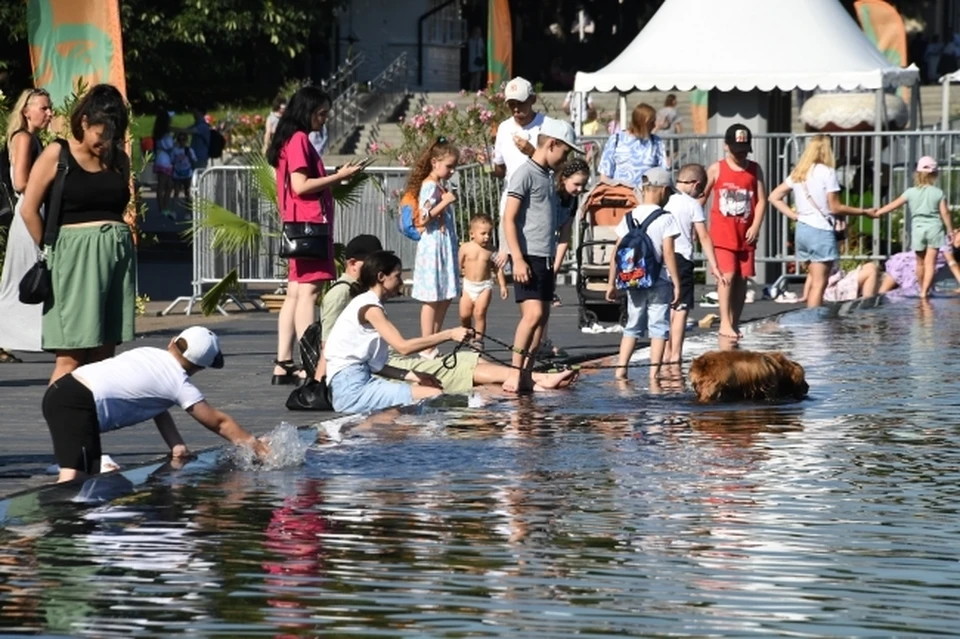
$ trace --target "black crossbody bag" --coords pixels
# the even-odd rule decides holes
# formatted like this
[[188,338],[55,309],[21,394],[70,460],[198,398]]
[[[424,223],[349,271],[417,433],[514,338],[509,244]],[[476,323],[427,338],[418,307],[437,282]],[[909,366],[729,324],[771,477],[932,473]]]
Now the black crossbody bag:
[[57,140],[61,147],[57,171],[52,190],[47,206],[41,254],[37,261],[23,277],[19,285],[19,299],[21,303],[29,305],[44,304],[52,295],[52,280],[46,257],[46,250],[54,245],[59,234],[61,209],[65,179],[68,171],[68,142]]
[[[296,221],[297,207],[294,201],[293,210],[294,222],[283,222],[280,241],[279,258],[303,258],[325,260],[330,258],[330,225],[308,222],[300,222]],[[289,195],[289,171],[285,168],[286,173],[283,188],[283,202]]]

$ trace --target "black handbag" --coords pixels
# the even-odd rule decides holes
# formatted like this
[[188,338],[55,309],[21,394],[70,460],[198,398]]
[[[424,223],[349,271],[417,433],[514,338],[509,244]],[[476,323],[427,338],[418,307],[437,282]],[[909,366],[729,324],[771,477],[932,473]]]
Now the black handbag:
[[310,378],[301,386],[292,391],[285,404],[288,410],[297,411],[320,411],[333,412],[331,392],[324,378],[319,381]]
[[57,166],[57,171],[51,195],[47,203],[47,208],[41,254],[36,263],[28,270],[19,283],[19,299],[22,304],[31,305],[42,304],[48,301],[53,293],[52,279],[46,259],[45,249],[54,245],[58,236],[60,225],[60,215],[65,178],[68,171],[68,143],[58,139],[61,146],[60,157]]
[[306,222],[284,222],[280,240],[279,256],[283,258],[306,258],[322,260],[330,259],[330,225]]
[[[330,258],[330,225],[310,222],[297,222],[296,217],[297,209],[295,201],[293,210],[294,222],[283,222],[278,255],[282,258],[303,258],[325,260]],[[288,196],[289,172],[284,179],[283,197],[284,202]]]

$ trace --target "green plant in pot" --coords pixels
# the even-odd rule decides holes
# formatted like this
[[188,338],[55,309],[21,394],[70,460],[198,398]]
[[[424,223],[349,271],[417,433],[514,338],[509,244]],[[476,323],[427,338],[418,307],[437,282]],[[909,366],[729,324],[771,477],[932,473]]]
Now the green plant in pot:
[[[243,253],[254,254],[260,252],[264,236],[277,236],[276,232],[266,231],[265,227],[280,229],[281,225],[275,170],[260,152],[255,151],[247,156],[247,164],[253,168],[256,194],[266,207],[261,206],[261,211],[266,210],[269,220],[248,220],[216,203],[198,198],[195,202],[196,225],[183,233],[192,241],[196,229],[202,229],[210,232],[211,248],[222,254],[238,255]],[[240,291],[239,272],[235,267],[204,294],[199,305],[205,316],[213,314],[228,295]],[[359,173],[348,181],[340,183],[332,188],[334,201],[339,208],[359,204],[363,187],[372,176],[365,173]],[[344,264],[344,246],[338,242],[335,246],[335,261],[338,274],[343,272]],[[382,186],[375,178],[372,183],[382,191]],[[284,259],[281,266],[287,267]],[[331,284],[329,281],[322,292]]]

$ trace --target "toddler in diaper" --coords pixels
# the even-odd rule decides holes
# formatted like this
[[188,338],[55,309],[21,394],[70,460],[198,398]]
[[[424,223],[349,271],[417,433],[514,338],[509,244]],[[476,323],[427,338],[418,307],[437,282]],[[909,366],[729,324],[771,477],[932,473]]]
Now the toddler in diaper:
[[469,241],[462,244],[459,251],[460,266],[463,277],[463,290],[460,301],[461,326],[475,328],[478,345],[482,345],[482,338],[486,325],[486,315],[492,299],[492,293],[495,276],[499,289],[501,299],[507,299],[508,293],[505,276],[502,270],[496,267],[493,259],[494,251],[492,244],[493,220],[486,214],[478,214],[471,217],[469,229]]

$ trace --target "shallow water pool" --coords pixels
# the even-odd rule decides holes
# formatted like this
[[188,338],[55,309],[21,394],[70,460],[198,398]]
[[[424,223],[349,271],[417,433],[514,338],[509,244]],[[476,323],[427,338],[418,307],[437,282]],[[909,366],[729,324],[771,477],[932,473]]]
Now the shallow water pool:
[[785,406],[695,406],[687,392],[650,393],[644,370],[635,371],[636,386],[618,387],[607,370],[584,378],[575,391],[468,406],[463,401],[402,418],[391,429],[346,432],[341,442],[311,447],[301,467],[246,473],[209,454],[178,472],[158,469],[132,493],[96,508],[40,504],[27,517],[9,518],[0,536],[0,633],[110,637],[222,636],[464,637],[751,636],[956,636],[960,630],[960,418],[960,299],[937,299],[925,304],[907,300],[831,321],[806,310],[757,327],[743,340],[745,349],[784,349],[806,367],[812,398]]

